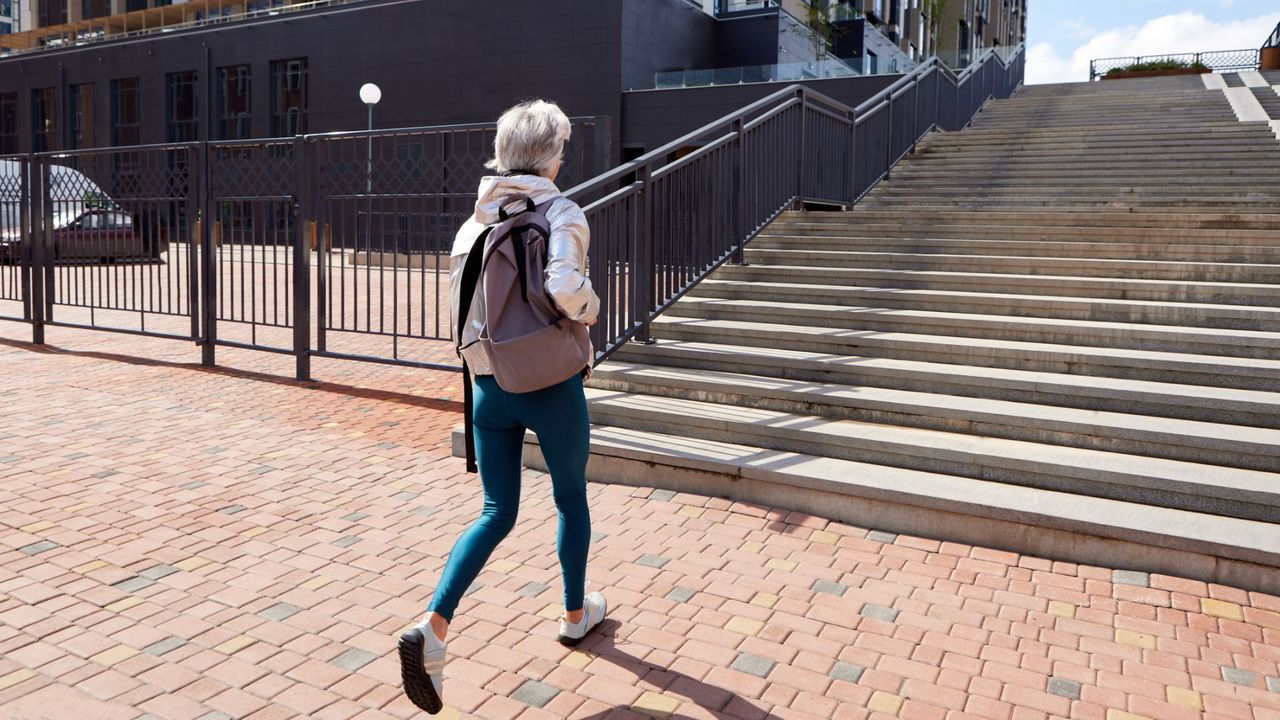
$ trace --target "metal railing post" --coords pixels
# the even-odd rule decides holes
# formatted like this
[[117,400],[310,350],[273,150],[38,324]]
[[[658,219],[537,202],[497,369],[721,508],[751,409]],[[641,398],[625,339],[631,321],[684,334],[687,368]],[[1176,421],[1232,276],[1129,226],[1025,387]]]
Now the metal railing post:
[[798,88],[797,92],[800,102],[799,106],[800,124],[799,142],[800,146],[797,161],[797,189],[795,206],[802,209],[805,195],[805,157],[807,153],[807,96],[803,88]]
[[888,117],[887,128],[886,155],[884,180],[887,181],[891,180],[891,172],[894,161],[893,152],[893,120],[894,98],[890,94],[887,107]]
[[857,138],[857,120],[856,113],[851,110],[845,114],[850,124],[848,172],[849,178],[849,208],[852,209],[858,198],[858,163]]
[[41,249],[43,242],[44,208],[44,176],[33,155],[29,155],[26,162],[27,170],[23,175],[26,202],[20,211],[24,216],[22,227],[27,236],[22,239],[22,261],[25,265],[24,294],[26,313],[32,324],[32,344],[45,344],[44,311],[45,306],[43,256]]
[[919,137],[919,106],[920,84],[918,77],[913,84],[913,103],[912,126],[911,132],[912,138],[910,153],[915,154]]
[[634,304],[631,310],[631,317],[640,319],[640,325],[635,337],[638,342],[651,345],[654,341],[650,334],[650,316],[654,308],[654,294],[653,223],[654,206],[652,194],[651,164],[645,162],[636,173],[639,186],[637,193],[638,210],[636,224],[635,257],[631,272],[632,291],[630,295]]
[[199,243],[200,281],[201,286],[200,311],[202,321],[201,364],[207,367],[216,366],[217,316],[217,287],[215,239],[213,229],[216,224],[213,211],[212,194],[212,158],[208,142],[204,141],[199,144],[199,212],[200,220]]
[[[293,278],[293,350],[296,366],[296,378],[301,381],[310,380],[311,309],[310,274],[310,227],[314,217],[311,186],[314,174],[310,171],[309,156],[305,139],[299,134],[293,140],[293,151],[295,172],[294,203],[294,242],[292,262]],[[367,180],[371,184],[372,178],[371,173]]]
[[745,195],[747,186],[746,163],[746,154],[743,117],[738,117],[732,123],[730,131],[736,135],[735,150],[733,154],[732,168],[733,226],[732,230],[735,246],[732,261],[738,265],[746,265],[744,249],[747,234],[746,201]]

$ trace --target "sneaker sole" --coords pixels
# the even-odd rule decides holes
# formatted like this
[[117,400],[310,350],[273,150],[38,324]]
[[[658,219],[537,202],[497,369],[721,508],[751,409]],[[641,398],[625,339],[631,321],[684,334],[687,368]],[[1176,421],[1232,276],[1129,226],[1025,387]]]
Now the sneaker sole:
[[414,705],[432,715],[438,714],[443,709],[443,701],[437,693],[423,665],[423,650],[425,639],[420,629],[415,628],[401,635],[398,645],[404,691]]
[[581,638],[573,638],[569,636],[559,635],[558,639],[561,644],[568,647],[574,647],[581,643],[590,633],[590,629]]

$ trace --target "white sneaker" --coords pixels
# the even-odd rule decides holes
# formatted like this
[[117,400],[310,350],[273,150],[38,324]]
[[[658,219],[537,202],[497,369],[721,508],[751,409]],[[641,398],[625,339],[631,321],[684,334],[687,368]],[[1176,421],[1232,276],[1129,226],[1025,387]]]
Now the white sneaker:
[[563,614],[560,619],[559,634],[559,641],[565,646],[577,646],[591,630],[600,624],[605,617],[607,610],[607,604],[603,595],[599,592],[593,592],[584,597],[583,618],[579,623],[569,623]]
[[415,705],[430,714],[435,715],[443,709],[443,684],[442,680],[447,645],[437,637],[429,625],[413,627],[401,636],[399,643],[399,652],[402,668],[402,677],[405,693]]

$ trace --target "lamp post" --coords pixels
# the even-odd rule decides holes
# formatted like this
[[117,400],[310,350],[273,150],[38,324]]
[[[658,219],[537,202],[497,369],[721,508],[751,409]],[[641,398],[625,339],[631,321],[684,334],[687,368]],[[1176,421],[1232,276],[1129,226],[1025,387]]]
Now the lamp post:
[[368,107],[368,129],[371,133],[368,137],[367,168],[367,192],[371,193],[372,161],[372,145],[373,115],[374,106],[381,100],[381,90],[376,84],[366,83],[359,89],[359,96],[361,100]]
[[367,140],[366,191],[366,252],[372,253],[372,245],[371,241],[372,227],[372,146],[373,114],[374,106],[381,100],[381,90],[376,84],[366,83],[359,89],[359,96],[361,100],[368,108],[368,127],[369,133]]

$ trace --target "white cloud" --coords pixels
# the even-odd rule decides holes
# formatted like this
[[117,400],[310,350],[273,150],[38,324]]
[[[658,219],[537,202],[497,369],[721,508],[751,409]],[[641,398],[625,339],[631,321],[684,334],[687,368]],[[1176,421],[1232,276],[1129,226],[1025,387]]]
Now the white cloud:
[[1115,28],[1097,33],[1065,57],[1048,43],[1039,43],[1028,49],[1027,84],[1088,81],[1090,59],[1256,48],[1280,20],[1280,11],[1236,22],[1216,22],[1197,12],[1188,11],[1153,19],[1140,26]]

